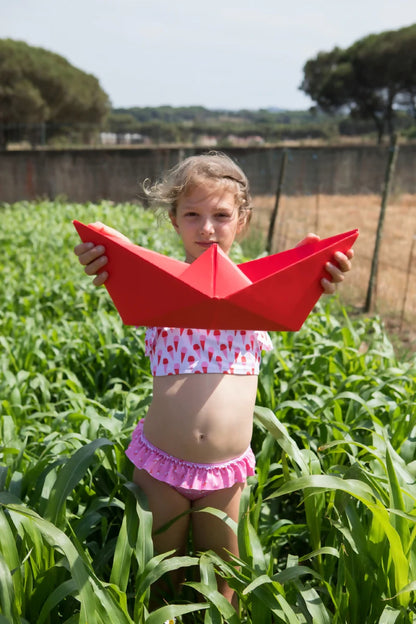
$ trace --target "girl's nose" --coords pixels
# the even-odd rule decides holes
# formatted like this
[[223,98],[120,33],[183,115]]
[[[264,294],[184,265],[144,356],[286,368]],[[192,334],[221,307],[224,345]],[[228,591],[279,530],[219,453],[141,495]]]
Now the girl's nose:
[[201,233],[206,234],[210,234],[214,232],[214,226],[212,220],[209,218],[205,218],[207,219],[202,220],[201,227]]

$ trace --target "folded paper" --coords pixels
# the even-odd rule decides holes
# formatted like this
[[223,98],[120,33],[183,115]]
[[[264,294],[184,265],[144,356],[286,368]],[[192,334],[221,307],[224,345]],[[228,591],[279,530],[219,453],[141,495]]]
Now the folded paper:
[[104,245],[108,259],[106,287],[125,325],[188,327],[215,329],[247,329],[289,331],[299,330],[322,293],[321,278],[328,276],[324,265],[332,259],[335,251],[348,252],[358,236],[358,229],[325,239],[311,242],[286,251],[237,265],[215,244],[208,249],[191,264],[174,259],[146,249],[134,244],[117,232],[101,224],[86,225],[74,220],[74,225],[82,241]]

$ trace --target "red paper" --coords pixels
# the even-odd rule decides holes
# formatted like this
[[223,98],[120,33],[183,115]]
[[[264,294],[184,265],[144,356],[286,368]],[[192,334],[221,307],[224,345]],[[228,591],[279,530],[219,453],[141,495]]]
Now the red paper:
[[113,233],[103,232],[103,226],[98,224],[86,225],[74,220],[74,225],[82,240],[104,245],[108,259],[107,269],[109,274],[105,285],[125,325],[146,326],[191,327],[211,329],[247,329],[289,331],[298,331],[323,292],[320,280],[327,275],[324,267],[337,251],[345,252],[351,248],[358,235],[358,229],[325,239],[308,243],[287,251],[237,265],[215,244],[208,249],[191,264],[168,257],[133,244]]

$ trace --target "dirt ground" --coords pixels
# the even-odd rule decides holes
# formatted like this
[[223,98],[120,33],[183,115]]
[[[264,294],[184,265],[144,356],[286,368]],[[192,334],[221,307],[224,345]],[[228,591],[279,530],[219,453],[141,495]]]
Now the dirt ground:
[[[313,195],[314,196],[291,197],[281,196],[273,241],[273,253],[292,247],[309,232],[315,232],[323,238],[357,228],[360,234],[354,246],[355,255],[353,271],[347,277],[339,291],[343,301],[352,306],[357,313],[362,311],[366,298],[382,197],[374,195],[335,196]],[[404,351],[416,352],[416,195],[404,194],[390,197],[385,214],[382,239],[380,247],[377,278],[373,298],[372,313],[379,314],[383,319],[393,340],[399,340]],[[269,196],[256,196],[254,200],[254,206],[250,237],[253,242],[265,240],[275,199]]]

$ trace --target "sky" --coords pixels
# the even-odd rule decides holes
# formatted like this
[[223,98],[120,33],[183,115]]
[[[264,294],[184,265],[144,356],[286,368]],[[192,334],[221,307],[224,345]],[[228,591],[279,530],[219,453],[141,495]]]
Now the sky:
[[303,65],[320,51],[329,51],[336,46],[345,48],[364,36],[416,24],[416,0],[122,0],[0,0],[0,38],[12,38],[60,54],[76,67],[96,77],[115,108],[169,105],[174,106],[200,105],[210,109],[240,110],[275,107],[290,110],[307,110],[313,103],[299,88],[303,75]]

